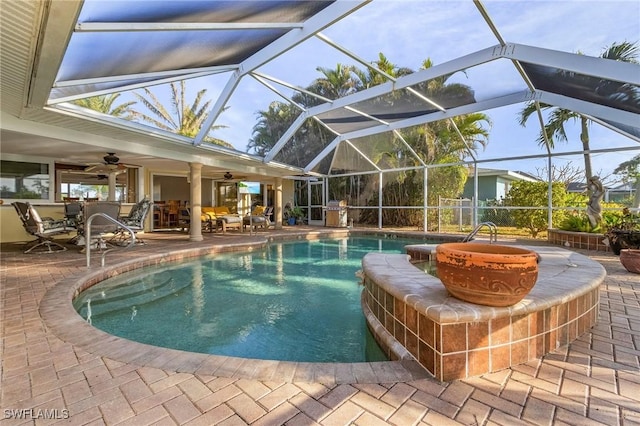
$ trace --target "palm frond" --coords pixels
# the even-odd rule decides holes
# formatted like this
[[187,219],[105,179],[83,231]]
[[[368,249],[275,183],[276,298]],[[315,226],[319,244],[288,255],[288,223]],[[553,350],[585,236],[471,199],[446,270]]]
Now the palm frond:
[[[178,127],[170,113],[167,112],[164,106],[153,93],[148,89],[144,87],[144,91],[147,97],[144,96],[138,93],[133,94],[142,102],[144,106],[148,109],[159,119],[172,129],[177,129]],[[159,120],[150,120],[145,119],[145,121],[153,122],[157,122]],[[142,116],[149,117],[144,114],[139,114]]]
[[602,58],[624,62],[633,63],[638,63],[637,58],[638,58],[639,50],[637,43],[624,42],[614,43],[606,49],[604,53],[601,56]]

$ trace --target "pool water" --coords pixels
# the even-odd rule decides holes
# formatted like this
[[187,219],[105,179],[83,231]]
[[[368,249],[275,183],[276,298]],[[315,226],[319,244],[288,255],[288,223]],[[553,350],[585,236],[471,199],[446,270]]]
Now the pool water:
[[111,334],[147,344],[195,352],[251,358],[307,362],[356,362],[386,360],[385,356],[368,331],[360,302],[362,288],[356,275],[364,255],[370,252],[404,253],[404,246],[416,242],[412,240],[352,237],[341,239],[272,243],[264,250],[242,253],[219,254],[160,267],[146,268],[106,280],[82,292],[73,302],[77,311],[94,326]]
[[414,266],[428,274],[433,276],[437,278],[438,277],[437,272],[437,270],[435,260],[431,260],[429,261],[417,262],[413,263]]

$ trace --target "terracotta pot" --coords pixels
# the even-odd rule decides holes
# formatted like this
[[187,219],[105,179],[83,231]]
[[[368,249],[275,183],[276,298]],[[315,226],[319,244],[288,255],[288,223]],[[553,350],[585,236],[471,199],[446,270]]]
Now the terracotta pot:
[[620,252],[620,261],[627,271],[634,273],[640,274],[640,249],[622,249]]
[[437,274],[447,290],[454,296],[462,300],[477,304],[492,306],[509,306],[518,302],[528,294],[535,284],[538,276],[538,255],[533,251],[515,247],[492,244],[470,243],[444,243],[436,246],[436,262]]

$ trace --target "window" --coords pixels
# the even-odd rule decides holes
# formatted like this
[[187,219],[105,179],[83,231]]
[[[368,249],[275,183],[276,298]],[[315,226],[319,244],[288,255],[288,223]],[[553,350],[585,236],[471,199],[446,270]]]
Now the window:
[[223,206],[227,206],[231,212],[236,212],[238,209],[238,202],[237,183],[228,183],[224,182],[218,184],[218,205]]
[[[64,169],[59,169],[57,165],[58,170],[57,177],[58,187],[57,201],[63,200],[67,197],[84,199],[91,198],[96,198],[100,200],[108,200],[109,192],[109,177],[108,173],[104,173],[86,172],[82,170]],[[136,202],[136,183],[137,169],[127,169],[127,171],[116,173],[115,201],[126,202]]]
[[49,200],[49,185],[50,181],[49,168],[49,164],[43,163],[12,161],[0,160],[0,197],[4,199],[30,199]]

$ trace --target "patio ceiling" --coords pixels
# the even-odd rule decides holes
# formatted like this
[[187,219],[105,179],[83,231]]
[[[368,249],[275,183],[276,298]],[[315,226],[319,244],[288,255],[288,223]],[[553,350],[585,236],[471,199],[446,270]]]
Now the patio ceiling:
[[[17,115],[41,123],[73,128],[111,138],[124,139],[134,146],[119,146],[131,152],[174,158],[172,152],[182,152],[185,160],[223,167],[227,161],[236,161],[237,168],[252,167],[262,172],[274,165],[274,174],[312,174],[323,175],[380,171],[391,167],[376,160],[382,150],[403,153],[402,160],[393,167],[410,168],[425,165],[398,132],[404,129],[475,112],[489,113],[495,109],[535,101],[579,112],[630,141],[629,149],[639,148],[640,130],[638,95],[640,91],[639,66],[507,41],[483,4],[467,2],[462,6],[473,7],[486,32],[476,36],[478,49],[397,79],[374,68],[369,60],[357,55],[358,45],[344,46],[328,36],[334,26],[345,25],[362,8],[376,7],[377,2],[367,1],[126,1],[85,0],[30,4],[39,42],[30,46],[32,68],[20,95],[27,100]],[[299,83],[269,72],[279,72],[278,63],[313,42],[339,53],[343,60],[387,77],[387,82],[337,99],[319,99],[315,107],[301,107],[298,118],[268,153],[260,157],[203,142],[206,136],[225,125],[225,110],[242,109],[240,90],[250,81],[286,103],[317,75]],[[204,125],[194,137],[181,136],[137,122],[126,121],[78,107],[72,100],[112,93],[128,94],[146,87],[154,89],[181,79],[207,85],[217,93]],[[451,76],[466,76],[457,80],[469,87],[471,96],[461,97],[450,95],[435,97],[424,89],[431,80]],[[304,124],[309,120],[319,124],[330,137],[302,150]],[[449,4],[433,2],[446,22]],[[3,57],[12,44],[3,30]],[[13,6],[12,13],[25,13],[25,6]],[[498,74],[498,81],[489,88],[485,83]],[[4,4],[3,24],[9,12]],[[474,161],[476,155],[470,150],[468,158]],[[3,96],[6,92],[3,71]],[[255,120],[244,125],[253,127]]]

